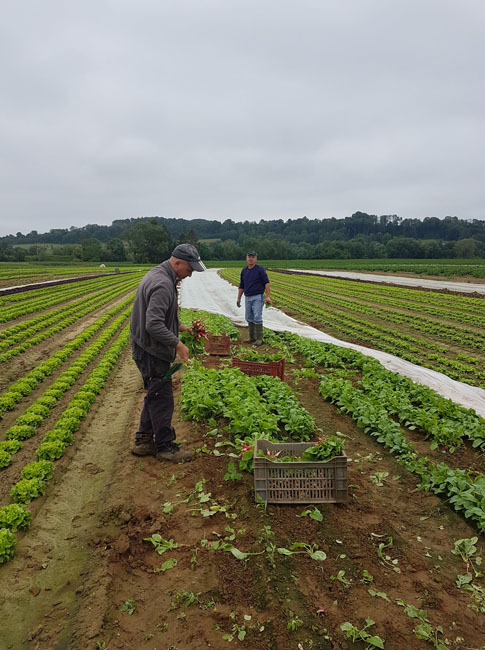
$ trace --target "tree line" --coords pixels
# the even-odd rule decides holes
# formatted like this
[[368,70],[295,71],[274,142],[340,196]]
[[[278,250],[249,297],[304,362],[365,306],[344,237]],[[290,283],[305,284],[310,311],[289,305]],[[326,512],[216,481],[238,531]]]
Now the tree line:
[[81,228],[53,229],[46,233],[32,231],[25,235],[20,232],[0,238],[0,260],[50,259],[54,258],[87,261],[132,261],[136,263],[154,263],[167,258],[176,243],[190,242],[198,247],[203,259],[214,260],[244,259],[247,250],[255,248],[261,259],[349,259],[376,258],[456,258],[485,257],[485,220],[465,220],[455,217],[415,219],[403,219],[395,215],[371,215],[356,211],[352,216],[341,219],[317,219],[261,220],[257,222],[235,222],[229,219],[222,222],[202,219],[191,220],[156,217],[116,220],[110,226],[88,225]]

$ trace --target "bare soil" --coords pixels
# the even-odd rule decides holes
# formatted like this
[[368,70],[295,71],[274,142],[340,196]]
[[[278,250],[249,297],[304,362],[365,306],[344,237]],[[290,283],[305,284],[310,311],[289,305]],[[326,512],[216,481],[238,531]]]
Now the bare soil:
[[[397,599],[425,610],[432,627],[441,626],[451,649],[478,649],[485,642],[483,615],[470,609],[470,595],[455,586],[456,575],[466,573],[463,561],[451,553],[455,540],[478,534],[439,498],[416,490],[416,478],[401,468],[381,447],[319,396],[317,380],[307,378],[294,387],[292,370],[301,367],[301,360],[287,365],[286,377],[325,435],[340,431],[347,436],[349,502],[320,505],[323,521],[301,516],[305,505],[256,505],[251,474],[233,482],[224,479],[230,457],[221,454],[229,448],[215,448],[216,437],[207,434],[213,425],[183,421],[177,408],[175,425],[179,442],[199,450],[193,462],[179,465],[133,456],[130,451],[144,395],[138,372],[127,350],[76,436],[76,442],[56,465],[55,478],[49,482],[46,495],[32,502],[33,527],[20,537],[14,559],[0,568],[0,649],[64,650],[113,649],[181,650],[222,649],[231,647],[222,635],[234,633],[233,646],[258,650],[365,648],[363,642],[351,643],[339,628],[347,620],[362,629],[368,617],[376,622],[368,631],[384,639],[386,650],[421,650],[432,645],[416,638],[413,630],[420,621],[409,617]],[[271,545],[287,548],[296,541],[317,547],[328,555],[324,562],[311,559],[307,552],[286,556],[264,550]],[[201,547],[201,539],[212,541],[235,534],[232,544],[242,551],[256,553],[243,561],[230,553]],[[210,499],[227,509],[209,518],[201,515],[199,501],[192,496],[200,480]],[[143,540],[156,532],[179,546],[158,556],[152,543]],[[168,558],[176,560],[174,568],[159,570]],[[376,472],[388,472],[381,485],[376,485]],[[463,450],[461,461],[473,458],[469,450]],[[208,357],[205,362],[216,366],[221,359]],[[173,382],[176,396],[180,396],[180,380]],[[371,583],[364,583],[364,570],[373,576]],[[390,560],[379,557],[381,543]],[[479,537],[479,550],[484,551],[483,537]]]

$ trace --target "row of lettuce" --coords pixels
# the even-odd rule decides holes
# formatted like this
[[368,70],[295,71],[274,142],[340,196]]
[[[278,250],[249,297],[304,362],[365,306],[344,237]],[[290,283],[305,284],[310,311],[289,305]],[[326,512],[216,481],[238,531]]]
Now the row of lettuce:
[[[31,514],[26,505],[33,499],[44,493],[48,481],[52,478],[54,470],[53,461],[59,459],[74,440],[74,435],[103,386],[111,370],[127,343],[129,334],[126,322],[130,314],[134,288],[139,280],[138,276],[127,277],[118,275],[58,286],[34,289],[20,293],[0,297],[2,310],[1,323],[39,313],[3,329],[0,333],[0,363],[8,360],[49,337],[55,336],[62,330],[115,300],[122,300],[104,313],[69,342],[8,386],[0,396],[0,420],[7,411],[13,411],[52,375],[56,374],[56,378],[5,431],[5,437],[0,443],[0,470],[10,465],[15,454],[22,448],[24,441],[36,435],[65,398],[66,394],[89,373],[99,356],[105,352],[97,366],[89,374],[51,429],[44,434],[35,452],[36,460],[28,463],[21,469],[19,478],[10,489],[11,503],[0,508],[0,564],[12,558],[17,540],[15,532],[30,527]],[[83,350],[68,367],[57,374],[76,352]],[[115,336],[115,341],[105,350]],[[94,341],[86,346],[93,337]]]
[[[129,327],[125,326],[71,400],[51,430],[45,433],[42,441],[35,451],[38,460],[27,463],[21,471],[21,477],[12,487],[10,493],[13,503],[0,507],[0,564],[13,557],[17,539],[15,534],[17,530],[28,528],[31,521],[31,514],[25,504],[44,493],[48,481],[52,478],[54,471],[53,460],[59,459],[74,441],[74,435],[89,412],[97,396],[102,390],[111,371],[125,348],[129,338]],[[20,448],[22,439],[34,434],[39,423],[39,417],[44,419],[56,403],[71,386],[89,362],[88,355],[73,369],[72,374],[66,374],[59,383],[55,382],[44,395],[44,401],[36,404],[44,410],[31,412],[34,417],[25,424],[15,425],[10,429],[7,440],[3,443],[4,447],[10,445],[13,453]],[[122,314],[113,325],[109,335],[107,329],[105,342],[98,341],[101,348],[126,319],[126,314]],[[94,357],[99,351],[94,352],[94,346],[91,351]],[[18,430],[14,427],[27,427]]]
[[101,316],[91,325],[86,328],[71,341],[48,357],[19,379],[11,384],[0,396],[0,420],[6,411],[10,411],[27,396],[49,376],[59,369],[71,356],[96,334],[114,317],[122,311],[128,309],[132,302],[133,294],[128,297]]
[[112,287],[105,288],[101,291],[97,290],[94,294],[87,292],[83,298],[66,304],[53,310],[41,313],[33,318],[14,325],[3,330],[0,334],[0,363],[3,363],[24,352],[28,349],[55,335],[85,317],[135,288],[136,283],[132,278]]
[[[82,264],[61,266],[57,264],[51,265],[47,263],[39,264],[26,264],[9,262],[7,263],[0,263],[0,280],[22,281],[39,278],[53,280],[51,279],[85,276],[104,273],[106,274],[115,272],[115,266],[103,268],[96,264]],[[131,267],[123,265],[123,270],[138,270],[139,266],[133,266]]]
[[19,293],[1,296],[0,301],[1,311],[0,322],[4,323],[32,313],[38,312],[74,299],[80,296],[85,296],[92,293],[128,282],[134,279],[139,281],[139,277],[132,278],[121,275],[115,275],[91,280],[84,280],[72,283],[51,287],[43,287]]
[[[355,316],[340,312],[332,312],[326,304],[317,303],[313,300],[291,295],[273,288],[273,296],[278,300],[278,304],[302,315],[311,321],[315,321],[327,328],[337,329],[339,334],[369,343],[376,348],[416,364],[442,372],[454,379],[473,385],[481,386],[485,379],[482,359],[467,352],[458,353],[455,359],[447,357],[450,347],[448,343],[439,345],[439,333],[427,329],[433,340],[420,339],[392,328],[388,325],[367,321],[361,316]],[[369,313],[375,318],[378,314],[375,308],[359,307],[353,307],[353,311]],[[456,333],[456,339],[463,345],[468,345],[467,334]],[[483,349],[483,341],[476,339],[474,346]],[[439,325],[440,329],[450,326]],[[398,317],[392,322],[398,322]]]
[[[22,441],[30,438],[36,434],[38,429],[63,397],[98,355],[106,344],[121,328],[130,314],[131,306],[123,311],[79,356],[67,369],[63,371],[43,394],[33,402],[25,412],[16,419],[15,423],[6,430],[5,441],[0,442],[0,467],[5,467],[10,464],[12,455],[21,449]],[[22,388],[31,389],[32,385],[28,380],[22,379],[13,384],[16,389]],[[54,446],[47,445],[44,455]]]

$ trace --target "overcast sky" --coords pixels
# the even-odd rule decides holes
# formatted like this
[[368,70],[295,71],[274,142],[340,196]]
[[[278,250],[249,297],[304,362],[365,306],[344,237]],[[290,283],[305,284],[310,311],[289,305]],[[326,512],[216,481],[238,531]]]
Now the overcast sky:
[[451,216],[485,219],[485,0],[84,0],[80,3],[63,0],[3,0],[0,27],[0,234],[82,226],[89,223],[110,224],[114,219],[147,216],[242,220],[346,217],[358,210],[375,214],[397,214],[403,217]]

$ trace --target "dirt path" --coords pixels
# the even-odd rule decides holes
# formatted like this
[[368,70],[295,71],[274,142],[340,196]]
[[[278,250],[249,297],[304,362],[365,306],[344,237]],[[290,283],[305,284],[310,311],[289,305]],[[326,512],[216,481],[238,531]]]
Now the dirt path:
[[[177,421],[177,439],[199,450],[193,463],[172,466],[128,453],[143,398],[138,372],[126,352],[95,410],[76,435],[77,442],[56,466],[56,479],[50,482],[46,496],[33,502],[34,516],[32,527],[19,543],[13,561],[0,568],[0,606],[8,626],[0,631],[5,637],[2,648],[44,650],[98,650],[102,649],[193,650],[230,648],[223,635],[233,635],[232,646],[261,650],[323,650],[364,647],[346,639],[339,626],[348,620],[361,628],[367,616],[376,621],[370,632],[385,638],[385,650],[421,650],[429,646],[412,632],[419,621],[409,617],[397,599],[425,610],[433,628],[440,624],[452,650],[478,649],[485,641],[480,628],[484,616],[470,609],[470,595],[455,587],[456,574],[465,572],[462,561],[450,552],[456,539],[473,536],[476,532],[437,498],[415,490],[416,482],[376,443],[319,396],[316,380],[301,380],[297,387],[302,404],[315,416],[317,424],[328,436],[338,430],[347,436],[350,494],[348,504],[318,506],[324,521],[299,516],[306,506],[256,506],[251,475],[246,474],[235,483],[224,479],[230,457],[220,455],[229,449],[214,446],[218,438],[207,434],[214,424]],[[321,549],[328,555],[324,562],[315,561],[305,552],[286,557],[273,549],[287,548],[296,541]],[[240,550],[257,553],[242,561],[231,553],[207,548],[200,540],[216,541],[224,538]],[[179,545],[160,556],[145,538],[157,533]],[[222,509],[215,516],[203,516],[201,510],[214,503]],[[290,382],[300,363],[288,364],[286,375]],[[381,543],[392,561],[383,562],[378,552]],[[377,472],[388,472],[379,487],[374,479]],[[176,560],[174,567],[159,571],[167,559]],[[174,391],[180,395],[178,379]]]
[[111,380],[110,386],[76,435],[76,442],[56,465],[55,477],[49,484],[45,496],[32,502],[33,518],[32,527],[19,542],[14,559],[1,569],[0,603],[4,619],[9,621],[8,627],[3,626],[0,635],[5,635],[1,648],[68,648],[77,611],[84,592],[83,585],[96,568],[91,547],[94,539],[102,528],[104,534],[110,527],[109,517],[104,524],[107,494],[119,484],[120,468],[120,450],[126,450],[132,415],[140,395],[140,384],[137,370],[126,352]]

